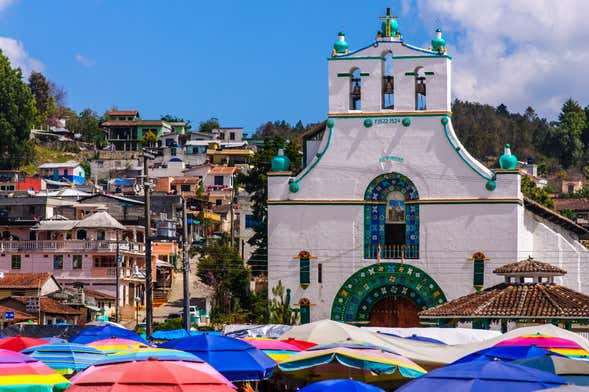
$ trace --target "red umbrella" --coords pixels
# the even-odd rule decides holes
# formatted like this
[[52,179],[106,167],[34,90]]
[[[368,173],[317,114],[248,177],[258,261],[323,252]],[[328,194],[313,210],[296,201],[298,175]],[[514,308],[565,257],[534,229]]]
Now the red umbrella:
[[288,343],[298,348],[303,351],[308,349],[317,345],[317,344],[312,342],[290,338],[286,339],[284,339],[280,341]]
[[140,391],[177,392],[235,392],[233,388],[221,379],[213,374],[170,361],[160,361],[152,357],[148,361],[126,362],[94,366],[80,373],[71,379],[72,385],[67,392],[133,392]]
[[19,352],[25,349],[30,347],[42,345],[49,344],[50,342],[40,339],[25,337],[19,335],[12,337],[0,338],[0,349],[10,350]]

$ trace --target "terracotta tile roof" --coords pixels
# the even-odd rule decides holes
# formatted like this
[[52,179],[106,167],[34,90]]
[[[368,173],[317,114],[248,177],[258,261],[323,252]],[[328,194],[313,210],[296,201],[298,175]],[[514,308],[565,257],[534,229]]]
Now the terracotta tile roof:
[[[63,304],[51,298],[47,297],[40,297],[40,306],[41,312],[52,314],[77,315],[81,312],[69,306]],[[10,297],[14,300],[26,305],[26,297],[22,296],[17,297]]]
[[531,212],[539,216],[563,227],[579,235],[589,235],[589,230],[588,230],[567,218],[556,212],[524,196],[524,207]]
[[163,122],[160,120],[137,120],[133,121],[125,120],[112,120],[110,121],[106,121],[100,124],[105,127],[128,126],[162,126]]
[[543,283],[525,284],[502,283],[482,291],[458,298],[445,304],[420,312],[419,317],[423,319],[458,318],[492,318],[496,319],[507,318],[580,318],[589,319],[589,296],[574,291],[560,285]]
[[200,178],[196,177],[184,176],[180,177],[173,177],[171,183],[174,184],[196,184],[200,182]]
[[235,167],[218,166],[211,169],[210,174],[217,175],[227,175],[234,174],[237,172],[237,168]]
[[90,296],[98,300],[115,300],[115,297],[112,295],[98,291],[84,288],[83,290],[86,296]]
[[106,113],[108,117],[109,116],[138,116],[139,112],[136,110],[111,110]]
[[5,273],[3,278],[0,279],[0,289],[36,289],[40,287],[51,278],[51,273],[47,272],[45,273]]
[[573,197],[569,199],[553,199],[555,204],[555,208],[560,211],[564,209],[569,209],[578,211],[579,210],[589,210],[589,199],[585,198],[574,199]]
[[505,265],[495,269],[493,273],[501,275],[505,274],[512,275],[510,274],[527,273],[546,273],[552,275],[562,275],[566,274],[566,271],[556,266],[543,262],[536,260],[531,257],[527,258],[529,259],[522,260],[518,262]]

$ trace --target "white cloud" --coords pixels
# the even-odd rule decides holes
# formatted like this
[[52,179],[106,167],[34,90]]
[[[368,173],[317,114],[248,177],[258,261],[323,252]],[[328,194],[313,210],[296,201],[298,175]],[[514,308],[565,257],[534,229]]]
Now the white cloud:
[[456,97],[496,105],[503,102],[512,110],[522,110],[531,105],[543,115],[554,116],[566,98],[571,97],[580,100],[582,104],[589,104],[589,83],[584,66],[589,59],[589,31],[586,27],[586,16],[589,12],[589,0],[561,0],[557,2],[546,0],[487,0],[483,1],[461,0],[419,0],[420,14],[428,25],[439,19],[444,30],[457,33],[457,42],[449,42],[449,51],[454,57],[453,91]]
[[6,8],[14,2],[14,0],[0,0],[0,11],[1,11]]
[[83,55],[78,53],[78,54],[75,55],[75,60],[82,65],[86,67],[90,67],[94,66],[95,62],[94,60],[88,58]]
[[[20,67],[25,77],[29,75],[31,71],[44,71],[44,64],[38,60],[31,58],[25,50],[22,42],[12,38],[6,37],[0,37],[0,48],[5,56],[9,59],[13,68]],[[2,0],[0,0],[0,7],[2,3]]]

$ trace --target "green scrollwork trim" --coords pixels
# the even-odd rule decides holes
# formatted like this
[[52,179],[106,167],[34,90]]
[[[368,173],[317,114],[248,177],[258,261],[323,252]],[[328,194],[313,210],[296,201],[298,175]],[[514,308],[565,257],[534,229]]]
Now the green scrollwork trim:
[[422,310],[445,303],[446,297],[439,285],[429,275],[419,268],[409,264],[393,263],[379,263],[361,269],[348,278],[336,294],[332,305],[331,318],[337,321],[356,323],[369,322],[370,309],[378,299],[388,296],[403,296],[413,301]]

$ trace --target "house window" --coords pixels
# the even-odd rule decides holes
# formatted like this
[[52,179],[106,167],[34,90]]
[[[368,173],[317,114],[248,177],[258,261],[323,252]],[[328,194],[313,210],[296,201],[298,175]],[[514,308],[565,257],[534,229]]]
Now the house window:
[[215,205],[217,206],[221,206],[222,204],[222,200],[220,199],[216,199],[215,201]]
[[190,184],[181,184],[181,192],[190,192],[191,190],[190,188]]
[[215,175],[214,178],[214,185],[218,186],[222,186],[224,184],[223,177],[224,176]]
[[390,52],[385,55],[385,60],[383,64],[383,73],[382,92],[383,90],[382,105],[383,109],[394,109],[394,88],[393,65],[393,56],[391,52]]
[[307,298],[303,298],[299,301],[300,313],[300,323],[302,324],[306,324],[310,323],[310,300]]
[[473,266],[473,285],[475,289],[480,290],[484,285],[484,264],[487,259],[485,255],[481,252],[477,252],[472,256]]
[[320,263],[318,263],[318,283],[322,283],[322,264]]
[[[417,190],[413,183],[406,177],[398,173],[388,173],[377,177],[369,185],[365,193],[365,200],[370,201],[364,208],[365,220],[364,235],[365,259],[376,259],[380,258],[389,259],[419,258],[419,206],[408,202],[419,198]],[[376,201],[382,202],[376,205]]]
[[173,147],[170,150],[170,155],[172,156],[176,156],[176,149],[177,148]]
[[415,72],[415,110],[427,110],[426,93],[426,79],[423,67],[418,67]]
[[73,255],[72,258],[72,268],[75,269],[82,269],[83,263],[82,259],[82,255]]
[[234,141],[235,139],[235,132],[230,132],[229,135],[229,140]]
[[79,240],[86,240],[87,236],[87,232],[85,230],[81,229],[82,230],[78,230],[76,234],[76,238]]
[[63,176],[64,175],[66,178],[69,174],[69,173],[68,169],[64,169],[63,173],[64,172]]
[[11,258],[11,269],[16,270],[20,270],[21,268],[21,255],[12,255]]
[[298,256],[299,260],[300,284],[303,289],[305,289],[309,286],[310,282],[310,260],[311,256],[310,252],[304,250],[299,252]]
[[53,269],[55,270],[59,270],[63,269],[63,255],[54,255],[53,260]]
[[254,215],[252,214],[248,214],[246,215],[245,216],[245,228],[253,228],[256,224],[255,220],[254,219]]
[[350,110],[361,110],[361,73],[360,69],[356,69],[351,73],[350,84]]
[[103,230],[98,230],[97,233],[97,240],[101,241],[104,240],[105,240],[105,231]]

